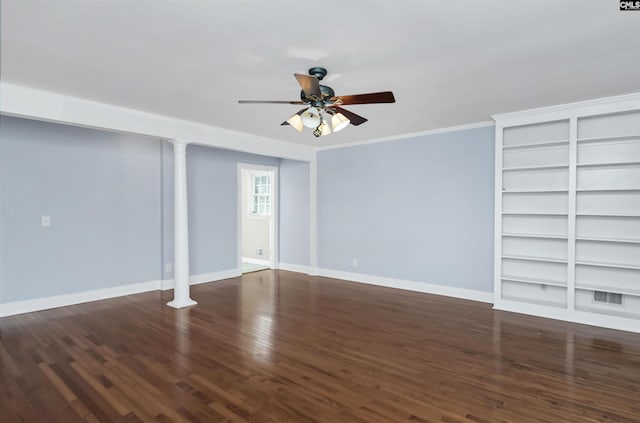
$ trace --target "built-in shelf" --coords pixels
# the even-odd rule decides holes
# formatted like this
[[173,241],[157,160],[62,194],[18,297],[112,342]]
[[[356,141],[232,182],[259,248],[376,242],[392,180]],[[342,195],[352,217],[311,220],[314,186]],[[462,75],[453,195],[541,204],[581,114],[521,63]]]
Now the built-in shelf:
[[637,270],[640,270],[640,265],[624,264],[618,263],[614,263],[600,262],[590,261],[576,260],[575,263],[576,265],[593,266],[598,267],[617,268]]
[[640,214],[626,214],[606,213],[576,213],[576,216],[580,217],[584,216],[585,217],[612,217],[633,218],[639,218]]
[[570,140],[558,140],[556,141],[550,141],[538,143],[531,143],[516,145],[503,146],[503,150],[520,149],[546,147],[564,145],[568,145]]
[[[640,225],[640,107],[638,103],[625,101],[617,104],[604,103],[596,115],[591,104],[548,111],[548,121],[536,112],[529,117],[524,113],[519,114],[517,120],[496,118],[495,203],[495,254],[494,285],[496,302],[513,303],[508,306],[516,309],[519,302],[523,311],[555,317],[559,314],[547,307],[534,307],[538,305],[558,307],[570,320],[580,314],[580,322],[617,326],[612,315],[640,322]],[[593,293],[588,291],[602,291],[627,295],[621,304],[607,307],[607,303],[594,302]],[[607,319],[602,319],[602,313],[610,315]]]
[[549,307],[562,308],[566,307],[566,302],[558,303],[552,301],[548,301],[544,300],[518,296],[514,295],[503,295],[503,299],[512,301],[523,302],[531,304],[536,304]]
[[568,169],[569,165],[568,164],[565,164],[561,165],[539,165],[531,166],[509,167],[503,167],[502,171],[521,171],[536,170],[559,169]]
[[612,243],[623,243],[636,244],[640,244],[640,239],[631,239],[609,238],[587,237],[576,236],[576,240],[581,241],[605,242]]
[[501,278],[502,280],[506,280],[514,282],[535,284],[542,285],[546,285],[563,287],[567,286],[566,282],[562,281],[547,279],[526,277],[511,275],[502,275]]
[[565,240],[569,238],[565,235],[559,235],[537,234],[529,234],[509,233],[503,233],[502,236],[504,237],[527,238],[550,239],[563,239]]
[[576,290],[602,291],[634,296],[640,296],[640,289],[636,290],[634,289],[614,287],[606,287],[595,285],[579,283],[576,286]]
[[567,216],[567,213],[541,212],[507,212],[503,211],[502,214],[505,215],[517,215],[542,216]]
[[582,163],[577,163],[577,167],[596,167],[619,166],[631,166],[640,165],[640,161],[622,161],[618,162],[604,162]]
[[543,189],[504,189],[503,188],[502,193],[564,193],[562,192],[567,193],[569,189],[563,189],[551,188],[547,189],[541,188]]
[[518,255],[514,255],[502,254],[502,259],[513,259],[517,260],[536,261],[544,262],[563,263],[567,263],[567,259],[562,259],[550,257],[523,256]]
[[621,141],[632,140],[636,139],[640,140],[640,134],[635,135],[614,136],[604,137],[582,138],[578,138],[577,141],[579,143],[591,143],[613,141]]

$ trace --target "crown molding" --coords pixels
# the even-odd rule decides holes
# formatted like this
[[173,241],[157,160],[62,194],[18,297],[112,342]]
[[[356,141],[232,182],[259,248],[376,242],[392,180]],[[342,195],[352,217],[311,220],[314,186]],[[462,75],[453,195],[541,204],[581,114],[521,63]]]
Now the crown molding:
[[316,147],[316,151],[320,151],[327,150],[344,148],[393,141],[397,141],[406,139],[445,133],[462,131],[472,129],[495,126],[495,122],[491,121],[484,121],[473,123],[460,125],[429,130],[410,133],[406,133],[392,136],[379,138],[371,140],[361,141],[333,145],[329,145],[321,147]]
[[612,113],[627,111],[635,109],[640,109],[640,92],[622,95],[607,97],[544,107],[492,115],[493,120],[503,125],[516,125],[522,123],[532,123],[573,117]]

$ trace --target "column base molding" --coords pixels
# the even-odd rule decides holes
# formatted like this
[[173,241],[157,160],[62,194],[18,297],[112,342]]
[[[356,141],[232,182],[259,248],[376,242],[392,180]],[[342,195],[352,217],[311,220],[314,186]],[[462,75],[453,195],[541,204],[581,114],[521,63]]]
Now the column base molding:
[[190,299],[185,299],[187,300],[174,300],[167,303],[167,307],[168,306],[178,309],[195,305],[197,304],[197,302]]

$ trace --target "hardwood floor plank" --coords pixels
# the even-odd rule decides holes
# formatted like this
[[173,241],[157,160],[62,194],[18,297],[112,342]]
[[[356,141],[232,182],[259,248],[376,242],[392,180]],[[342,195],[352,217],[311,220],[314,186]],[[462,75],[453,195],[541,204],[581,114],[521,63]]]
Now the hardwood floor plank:
[[194,286],[191,293],[199,305],[177,311],[166,306],[172,292],[153,292],[0,319],[0,415],[3,422],[214,422],[265,423],[298,422],[378,423],[401,422],[491,423],[640,422],[640,335],[496,311],[488,304],[353,283],[283,271],[262,271],[223,281]]

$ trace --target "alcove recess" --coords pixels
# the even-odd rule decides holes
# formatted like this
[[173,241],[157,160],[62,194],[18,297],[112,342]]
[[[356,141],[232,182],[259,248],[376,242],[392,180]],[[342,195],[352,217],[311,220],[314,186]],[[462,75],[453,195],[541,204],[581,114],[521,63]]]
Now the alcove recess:
[[640,332],[640,94],[625,96],[495,116],[496,124],[495,275],[494,308],[571,321]]

